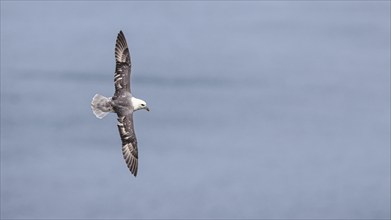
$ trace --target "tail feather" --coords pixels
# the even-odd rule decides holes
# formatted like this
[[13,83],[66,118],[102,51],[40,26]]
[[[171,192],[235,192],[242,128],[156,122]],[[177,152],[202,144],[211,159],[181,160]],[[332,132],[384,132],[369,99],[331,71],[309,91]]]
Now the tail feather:
[[98,94],[96,94],[93,98],[91,104],[91,108],[95,116],[100,119],[104,118],[109,112],[113,112],[113,110],[110,101],[111,103],[111,98],[106,97]]

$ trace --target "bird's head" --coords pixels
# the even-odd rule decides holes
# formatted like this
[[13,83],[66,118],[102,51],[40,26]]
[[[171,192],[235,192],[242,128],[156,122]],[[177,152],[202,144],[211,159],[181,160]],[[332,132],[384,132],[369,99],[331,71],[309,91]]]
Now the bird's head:
[[138,99],[134,97],[132,97],[132,102],[134,110],[135,111],[142,109],[144,109],[148,111],[150,111],[145,101],[140,99]]

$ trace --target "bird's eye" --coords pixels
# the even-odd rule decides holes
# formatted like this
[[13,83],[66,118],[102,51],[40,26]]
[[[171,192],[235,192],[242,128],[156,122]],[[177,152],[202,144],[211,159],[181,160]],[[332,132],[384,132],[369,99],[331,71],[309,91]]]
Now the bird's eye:
[[142,107],[146,106],[144,105],[146,104],[141,104]]

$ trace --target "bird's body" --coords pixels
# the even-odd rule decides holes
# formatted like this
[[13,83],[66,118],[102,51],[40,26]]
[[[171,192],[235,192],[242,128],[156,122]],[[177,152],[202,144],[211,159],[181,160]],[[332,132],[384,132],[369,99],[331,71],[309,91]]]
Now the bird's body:
[[136,134],[135,136],[133,121],[133,112],[142,109],[149,111],[145,101],[136,98],[132,96],[130,88],[131,58],[125,37],[121,30],[117,38],[115,51],[116,65],[116,69],[114,77],[115,92],[112,97],[107,97],[97,94],[92,98],[91,107],[95,116],[101,119],[111,112],[116,113],[118,122],[117,124],[121,139],[123,155],[129,169],[133,175],[137,176],[138,164],[138,152]]

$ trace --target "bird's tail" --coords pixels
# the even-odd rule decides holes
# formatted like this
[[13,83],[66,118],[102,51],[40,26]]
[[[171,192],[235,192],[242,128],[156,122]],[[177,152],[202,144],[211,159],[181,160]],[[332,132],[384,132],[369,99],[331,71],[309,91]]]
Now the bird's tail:
[[106,97],[98,94],[96,94],[93,98],[91,103],[91,107],[94,114],[97,118],[101,119],[105,117],[109,112],[113,112],[113,109],[111,105],[111,98]]

